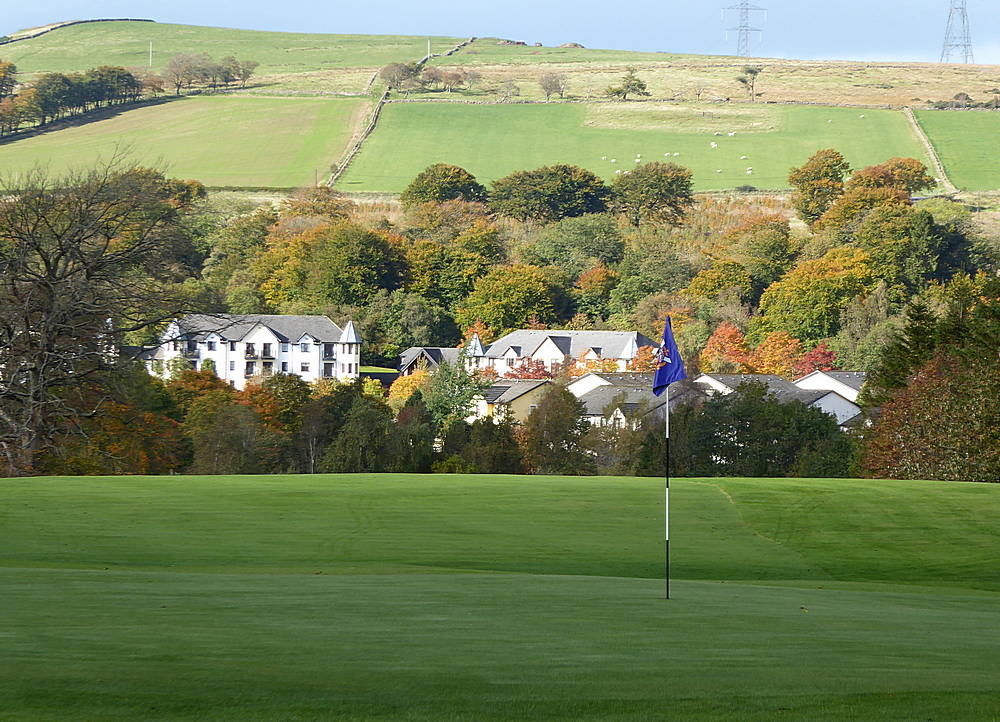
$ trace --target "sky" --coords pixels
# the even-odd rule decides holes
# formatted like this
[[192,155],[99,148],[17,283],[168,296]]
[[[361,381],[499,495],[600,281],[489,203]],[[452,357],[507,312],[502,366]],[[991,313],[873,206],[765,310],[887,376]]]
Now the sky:
[[[33,3],[9,3],[0,19],[0,34],[62,20],[102,17],[138,17],[173,23],[301,32],[462,36],[494,36],[552,45],[575,41],[588,47],[707,54],[735,54],[736,34],[724,31],[737,23],[733,12],[723,21],[721,8],[737,0],[618,0],[614,2],[591,0],[363,0],[284,0],[278,3],[271,0],[119,0],[39,0]],[[754,38],[753,54],[767,57],[901,61],[937,61],[940,56],[950,0],[755,0],[769,12],[754,14],[754,25],[764,30],[763,39]],[[967,0],[976,62],[1000,64],[1000,3],[996,0]]]

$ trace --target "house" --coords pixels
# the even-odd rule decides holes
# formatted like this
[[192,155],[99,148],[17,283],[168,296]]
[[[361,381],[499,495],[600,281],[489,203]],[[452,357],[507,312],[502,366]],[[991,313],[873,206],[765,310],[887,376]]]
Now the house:
[[[517,330],[506,335],[486,346],[476,333],[464,346],[464,358],[471,369],[491,369],[500,377],[528,362],[541,363],[548,370],[575,362],[594,364],[608,364],[620,371],[625,371],[642,346],[656,348],[658,344],[638,332],[569,330]],[[442,359],[451,362],[459,358],[459,349],[446,349],[435,347],[412,347],[402,354],[399,367],[401,374],[411,373],[423,363],[430,369],[436,368]]]
[[540,399],[546,392],[551,382],[547,379],[523,380],[499,380],[476,399],[468,421],[486,418],[492,418],[498,421],[509,420],[518,423],[524,423],[530,414],[537,406]]
[[739,386],[745,383],[762,383],[776,399],[782,402],[798,401],[812,408],[817,408],[835,417],[841,428],[858,419],[862,413],[860,407],[852,401],[835,391],[823,389],[806,389],[775,375],[751,374],[703,374],[695,379],[695,383],[700,385],[711,395],[719,394],[727,395],[736,391]]
[[839,371],[815,371],[794,382],[799,388],[813,390],[826,390],[835,392],[852,402],[856,402],[859,394],[867,378],[867,373],[863,372]]
[[265,315],[193,314],[172,321],[162,335],[160,345],[139,355],[152,373],[162,376],[167,375],[169,362],[178,358],[185,359],[193,369],[213,368],[216,374],[238,389],[243,389],[250,378],[280,373],[296,374],[309,383],[322,378],[345,380],[357,378],[360,373],[360,350],[362,341],[352,321],[341,328],[324,315]]
[[664,409],[669,397],[669,408],[673,410],[681,405],[707,399],[707,393],[702,387],[686,380],[672,384],[669,393],[656,397],[652,391],[652,374],[631,372],[610,373],[592,372],[575,379],[567,385],[567,389],[583,403],[585,410],[584,418],[592,425],[622,427],[627,423],[635,425],[652,413],[663,424]]

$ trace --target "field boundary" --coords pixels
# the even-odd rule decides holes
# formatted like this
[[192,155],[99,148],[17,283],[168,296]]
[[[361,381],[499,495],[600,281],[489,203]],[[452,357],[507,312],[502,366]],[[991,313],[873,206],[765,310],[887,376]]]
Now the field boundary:
[[[375,130],[383,108],[388,100],[390,90],[387,86],[374,106],[368,125],[331,174],[325,185],[331,189],[346,171],[366,140]],[[429,62],[432,58],[449,56],[475,42],[477,36],[472,36],[444,53],[431,53],[426,55],[417,62],[418,68]],[[369,87],[373,85],[377,75],[376,71],[370,80]]]
[[0,40],[0,45],[4,45],[25,40],[37,38],[54,30],[71,26],[82,24],[102,22],[134,22],[155,23],[156,21],[151,19],[135,18],[100,18],[96,19],[67,21],[25,31],[25,34],[18,34],[11,36],[4,40]]
[[941,181],[942,185],[948,193],[958,193],[959,189],[953,184],[933,144],[920,124],[911,107],[907,106],[903,108],[903,113],[907,119],[918,138],[924,146],[932,163],[936,174]]

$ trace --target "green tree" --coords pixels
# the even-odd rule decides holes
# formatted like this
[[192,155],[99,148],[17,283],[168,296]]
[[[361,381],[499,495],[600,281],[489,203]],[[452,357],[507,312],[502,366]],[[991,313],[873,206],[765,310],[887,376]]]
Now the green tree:
[[343,425],[335,439],[327,448],[323,456],[320,471],[330,473],[369,473],[386,471],[391,462],[391,445],[390,441],[393,425],[392,412],[384,402],[359,393],[354,399]]
[[487,195],[485,187],[479,183],[473,175],[461,167],[442,163],[438,163],[430,166],[415,177],[399,197],[402,205],[407,208],[426,202],[441,202],[451,200],[460,200],[474,202],[485,202]]
[[461,328],[470,327],[478,321],[483,323],[498,334],[526,326],[533,319],[538,322],[549,324],[559,321],[561,309],[565,317],[569,302],[568,289],[550,272],[540,267],[523,264],[516,264],[511,266],[501,266],[477,280],[472,292],[456,308],[456,320]]
[[692,174],[690,170],[674,163],[652,162],[642,164],[628,173],[617,176],[612,185],[613,209],[624,214],[634,226],[647,221],[677,225],[682,223],[688,210],[694,205]]
[[193,400],[183,423],[184,430],[191,440],[193,447],[192,474],[251,474],[272,471],[279,440],[277,434],[266,427],[258,414],[245,404],[239,403],[231,392],[223,390],[214,390],[206,393]]
[[566,218],[546,226],[538,232],[535,242],[522,253],[542,265],[556,265],[575,276],[593,266],[596,261],[607,266],[612,266],[622,260],[625,246],[617,221],[609,214],[589,214],[581,216]]
[[574,475],[591,474],[595,471],[594,464],[584,445],[584,437],[590,424],[583,418],[585,408],[577,398],[563,387],[556,384],[549,384],[546,392],[539,400],[537,407],[529,414],[523,429],[524,458],[527,466],[537,473],[546,474]]
[[529,171],[518,171],[494,182],[490,194],[489,205],[496,213],[522,220],[533,220],[541,222],[552,222],[562,218],[580,216],[590,213],[601,213],[606,210],[611,191],[605,183],[592,172],[576,166],[558,164]]
[[423,400],[421,392],[417,390],[412,394],[398,414],[391,434],[389,453],[391,459],[390,470],[401,473],[430,473],[434,456],[435,424]]
[[645,97],[650,97],[652,94],[648,91],[647,84],[637,76],[635,67],[626,67],[626,74],[622,77],[620,86],[610,86],[605,90],[605,94],[610,97],[617,98],[623,101],[627,101],[629,95]]
[[516,440],[513,423],[509,420],[497,421],[487,418],[474,421],[470,426],[468,440],[461,453],[463,459],[479,474],[524,474],[521,450]]
[[850,173],[850,165],[840,153],[832,149],[817,151],[804,165],[792,169],[788,179],[794,190],[792,197],[792,204],[801,219],[811,225],[818,220],[844,191],[844,177]]
[[899,299],[908,298],[921,289],[937,270],[942,243],[942,239],[934,225],[934,220],[930,213],[907,206],[892,205],[876,207],[865,216],[854,236],[854,245],[867,253],[874,276],[885,281],[891,290],[897,293]]
[[431,378],[423,393],[423,401],[438,428],[448,428],[451,423],[465,419],[471,413],[475,398],[480,395],[491,385],[490,381],[469,370],[463,353],[460,353],[457,361],[453,364],[443,360]]

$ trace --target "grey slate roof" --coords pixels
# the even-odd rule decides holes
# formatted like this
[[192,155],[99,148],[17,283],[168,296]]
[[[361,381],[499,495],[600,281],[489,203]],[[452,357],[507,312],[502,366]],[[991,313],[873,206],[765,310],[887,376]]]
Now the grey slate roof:
[[761,383],[768,387],[769,390],[776,393],[781,392],[787,393],[801,390],[792,383],[777,375],[753,374],[705,374],[734,390],[742,384],[747,383]]
[[349,344],[361,344],[361,338],[356,329],[352,320],[349,320],[343,330],[343,332],[339,340],[340,343]]
[[507,380],[499,381],[489,388],[484,393],[484,397],[488,404],[506,404],[543,385],[550,382],[546,379],[538,380]]
[[856,390],[860,391],[867,379],[867,372],[837,371],[823,371],[824,374]]
[[177,324],[182,336],[195,340],[203,341],[210,333],[216,333],[227,341],[238,341],[248,334],[256,325],[260,324],[272,330],[281,342],[296,342],[306,334],[321,342],[338,342],[344,331],[325,316],[316,315],[198,314],[192,314],[177,319]]
[[[652,392],[652,374],[648,373],[623,372],[594,374],[612,382],[612,385],[598,387],[582,395],[579,399],[584,405],[587,416],[603,416],[606,410],[618,396],[622,398],[621,409],[627,415],[644,408],[646,413],[656,412],[661,416],[668,395],[655,396]],[[682,380],[671,385],[669,394],[670,408],[674,409],[680,405],[691,403],[707,398],[707,393],[701,386],[688,380]]]
[[638,347],[658,345],[638,332],[610,331],[563,330],[519,330],[510,333],[497,340],[486,349],[486,358],[501,358],[510,347],[517,347],[519,356],[531,356],[547,339],[551,339],[564,354],[573,358],[578,358],[594,347],[600,347],[604,358],[620,358],[622,353],[633,339]]
[[435,368],[443,361],[450,363],[456,362],[459,356],[460,349],[456,348],[440,347],[411,347],[402,352],[400,356],[399,371],[405,371],[421,358],[425,358],[432,369]]

